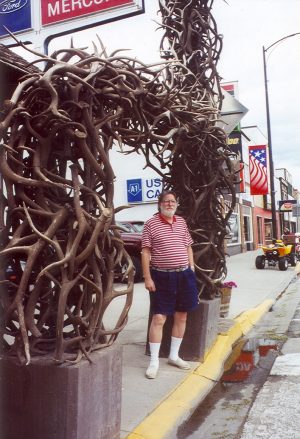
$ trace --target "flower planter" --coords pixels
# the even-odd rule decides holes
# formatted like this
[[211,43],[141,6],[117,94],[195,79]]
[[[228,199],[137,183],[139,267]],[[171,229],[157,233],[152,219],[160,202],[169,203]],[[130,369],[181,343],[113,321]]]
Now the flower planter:
[[220,317],[227,317],[229,312],[230,302],[232,290],[232,288],[228,287],[224,287],[219,289],[221,296],[220,315]]

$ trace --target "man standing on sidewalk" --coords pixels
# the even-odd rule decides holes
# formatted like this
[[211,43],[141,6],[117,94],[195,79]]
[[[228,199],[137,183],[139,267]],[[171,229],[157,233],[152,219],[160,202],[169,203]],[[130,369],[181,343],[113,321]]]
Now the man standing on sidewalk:
[[176,194],[172,191],[165,191],[160,194],[158,201],[158,207],[159,213],[155,215],[145,223],[142,238],[142,263],[146,289],[150,292],[151,309],[153,315],[149,330],[150,362],[146,372],[146,378],[156,378],[159,366],[159,353],[162,337],[163,328],[167,315],[174,315],[174,321],[172,332],[170,353],[168,363],[183,369],[190,369],[189,364],[181,359],[178,354],[186,326],[187,313],[198,306],[198,293],[194,271],[193,253],[191,246],[193,242],[184,219],[174,214],[177,207]]

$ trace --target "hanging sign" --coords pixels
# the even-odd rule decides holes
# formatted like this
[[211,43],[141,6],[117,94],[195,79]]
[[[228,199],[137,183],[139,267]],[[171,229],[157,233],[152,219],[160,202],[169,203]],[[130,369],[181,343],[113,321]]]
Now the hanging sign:
[[282,212],[292,212],[293,208],[293,206],[297,204],[297,200],[293,199],[289,200],[280,200],[279,203],[279,211]]
[[250,191],[251,195],[263,195],[268,194],[268,187],[267,164],[267,150],[266,145],[256,145],[252,146],[249,146],[249,161],[250,183]]
[[231,149],[233,153],[235,153],[239,161],[243,161],[242,146],[241,132],[235,131],[234,131],[230,133],[227,138],[227,143],[228,145]]

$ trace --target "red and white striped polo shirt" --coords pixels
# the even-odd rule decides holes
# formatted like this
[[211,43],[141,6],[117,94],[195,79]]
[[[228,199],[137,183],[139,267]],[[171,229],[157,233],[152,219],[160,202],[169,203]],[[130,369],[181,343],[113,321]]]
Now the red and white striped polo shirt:
[[151,265],[160,268],[175,268],[183,266],[187,266],[189,262],[188,258],[187,247],[193,243],[185,221],[181,216],[174,215],[172,224],[168,223],[160,214],[156,214],[145,223],[142,236],[142,247],[149,247],[151,251]]

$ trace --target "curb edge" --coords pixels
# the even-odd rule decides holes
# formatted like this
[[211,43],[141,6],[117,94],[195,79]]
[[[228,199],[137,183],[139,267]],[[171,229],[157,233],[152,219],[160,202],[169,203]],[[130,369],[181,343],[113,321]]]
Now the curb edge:
[[224,363],[230,354],[234,343],[243,336],[247,334],[263,316],[276,302],[272,298],[264,301],[256,307],[246,311],[234,319],[234,325],[228,331],[218,335],[204,362],[191,371],[166,397],[125,439],[171,439],[171,435],[175,427],[179,425],[190,416],[192,411],[200,404],[222,375]]

